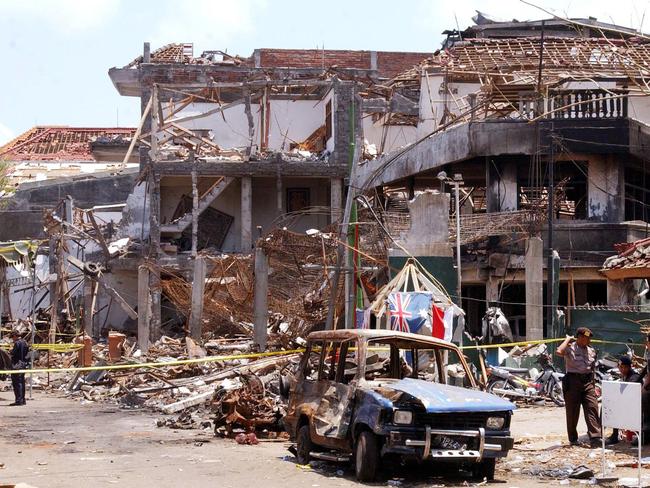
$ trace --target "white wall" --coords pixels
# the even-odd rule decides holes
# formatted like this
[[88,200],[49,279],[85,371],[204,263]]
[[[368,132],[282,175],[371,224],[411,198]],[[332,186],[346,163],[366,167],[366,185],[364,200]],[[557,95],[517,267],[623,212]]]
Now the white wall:
[[[417,130],[417,138],[423,137],[437,129],[440,121],[444,113],[445,101],[445,97],[443,93],[439,93],[445,77],[441,74],[430,74],[421,77],[421,88],[419,104],[420,108],[420,119]],[[469,104],[466,98],[468,94],[479,92],[481,86],[479,83],[453,82],[448,85],[451,92],[457,91],[452,95],[447,93],[447,107],[450,113],[458,114],[468,109]]]
[[[283,150],[288,151],[291,142],[302,142],[318,128],[325,123],[325,102],[321,100],[270,100],[269,148],[275,150]],[[249,141],[249,133],[248,120],[245,110],[245,106],[241,104],[218,113],[181,123],[183,127],[192,130],[212,130],[213,141],[223,149],[248,147]],[[197,102],[189,105],[174,116],[176,118],[200,114],[218,107],[217,103]],[[259,103],[253,103],[251,107],[254,125],[254,144],[259,148],[262,136],[261,131],[261,112]],[[165,113],[169,113],[169,109],[165,109]]]
[[[245,106],[242,104],[211,115],[178,124],[190,130],[211,130],[213,134],[213,141],[222,148],[244,148],[249,146],[249,132],[248,119],[245,112]],[[218,107],[216,103],[198,102],[189,105],[174,116],[174,119],[192,115],[198,115]],[[254,126],[254,141],[259,141],[259,104],[251,104]],[[165,109],[166,114],[170,112]]]
[[[413,126],[395,125],[384,126],[382,122],[383,118],[377,122],[373,122],[372,117],[368,115],[363,117],[363,130],[364,138],[370,144],[375,144],[379,153],[386,153],[398,148],[402,147],[415,141],[417,134],[417,128]],[[381,144],[385,128],[386,134],[383,149]]]
[[270,107],[269,149],[288,151],[292,142],[302,142],[321,126],[325,124],[325,104],[322,100],[318,101],[310,100],[271,100]]

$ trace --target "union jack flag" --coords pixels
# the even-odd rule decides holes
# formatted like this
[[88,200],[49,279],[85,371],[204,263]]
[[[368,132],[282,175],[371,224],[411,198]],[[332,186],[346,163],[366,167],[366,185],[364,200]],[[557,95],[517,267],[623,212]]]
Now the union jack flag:
[[394,292],[389,294],[387,301],[388,309],[388,315],[392,330],[415,333],[419,331],[425,325],[431,326],[432,302],[432,294],[425,292]]

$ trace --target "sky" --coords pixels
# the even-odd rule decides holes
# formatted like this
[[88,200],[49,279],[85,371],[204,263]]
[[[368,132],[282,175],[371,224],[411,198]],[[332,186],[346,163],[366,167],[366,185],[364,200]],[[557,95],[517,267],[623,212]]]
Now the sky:
[[[433,52],[441,46],[442,30],[469,26],[476,9],[500,19],[526,20],[548,18],[548,14],[522,0],[331,0],[325,1],[291,0],[0,0],[0,51],[3,66],[0,72],[0,145],[36,125],[61,125],[95,127],[135,127],[139,121],[140,99],[119,96],[107,74],[110,67],[123,66],[142,53],[143,42],[150,41],[152,51],[165,44],[175,42],[192,42],[196,56],[204,50],[222,50],[243,56],[250,56],[255,48],[313,48]],[[562,16],[595,17],[599,20],[650,31],[650,10],[649,0],[524,0]]]

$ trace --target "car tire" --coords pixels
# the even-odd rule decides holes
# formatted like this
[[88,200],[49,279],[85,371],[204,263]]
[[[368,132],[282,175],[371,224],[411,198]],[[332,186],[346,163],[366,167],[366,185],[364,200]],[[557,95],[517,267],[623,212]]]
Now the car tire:
[[309,464],[311,458],[310,454],[313,450],[313,444],[311,440],[310,433],[310,429],[308,424],[306,424],[301,426],[298,432],[296,440],[296,457],[298,464],[305,465]]
[[494,480],[496,462],[496,458],[488,458],[480,462],[474,467],[473,471],[474,477],[482,480],[486,479],[490,481]]
[[369,482],[374,481],[377,475],[379,467],[379,445],[378,438],[372,432],[364,431],[359,434],[355,447],[355,472],[357,480],[361,482]]

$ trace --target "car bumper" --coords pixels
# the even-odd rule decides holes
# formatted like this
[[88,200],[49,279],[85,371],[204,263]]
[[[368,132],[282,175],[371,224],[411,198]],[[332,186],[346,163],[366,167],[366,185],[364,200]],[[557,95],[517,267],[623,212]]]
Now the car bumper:
[[[427,427],[423,430],[400,431],[390,431],[382,452],[387,453],[405,455],[423,460],[439,460],[460,461],[464,460],[477,461],[487,458],[505,457],[514,444],[514,439],[506,432],[495,433],[487,432],[482,428],[475,430],[440,430]],[[473,447],[469,448],[454,446],[457,442],[452,441],[449,446],[442,446],[434,441],[441,438],[466,439]]]

